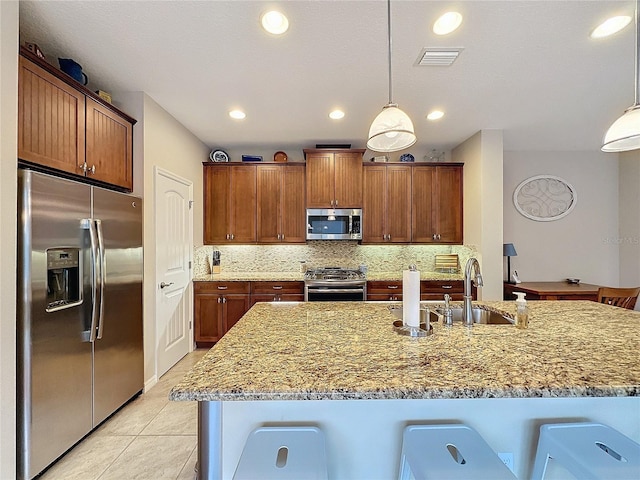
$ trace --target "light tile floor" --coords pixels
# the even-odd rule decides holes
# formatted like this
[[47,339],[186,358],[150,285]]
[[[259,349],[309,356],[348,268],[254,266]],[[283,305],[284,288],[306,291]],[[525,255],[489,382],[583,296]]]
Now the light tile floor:
[[195,476],[197,429],[197,404],[193,402],[169,402],[168,392],[204,354],[207,350],[196,350],[185,357],[162,377],[156,385],[120,410],[71,450],[40,477],[43,480],[155,480],[163,479],[182,480],[193,480]]

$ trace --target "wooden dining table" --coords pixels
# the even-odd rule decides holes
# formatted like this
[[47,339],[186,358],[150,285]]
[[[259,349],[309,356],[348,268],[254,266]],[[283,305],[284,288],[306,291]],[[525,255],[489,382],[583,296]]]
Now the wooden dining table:
[[586,300],[597,301],[599,285],[581,283],[577,284],[572,284],[566,281],[558,281],[556,282],[523,282],[518,284],[504,283],[504,300],[512,300],[516,298],[513,292],[526,292],[526,300]]

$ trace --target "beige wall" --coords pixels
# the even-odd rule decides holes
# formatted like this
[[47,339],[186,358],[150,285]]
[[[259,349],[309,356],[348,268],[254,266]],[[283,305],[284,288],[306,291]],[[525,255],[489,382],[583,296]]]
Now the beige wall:
[[[618,184],[618,166],[617,155],[598,152],[504,152],[504,241],[515,245],[518,256],[511,259],[512,269],[518,270],[522,281],[559,281],[569,277],[579,278],[585,283],[617,286],[619,281]],[[519,214],[513,204],[512,195],[518,184],[529,177],[542,174],[559,176],[574,186],[577,193],[577,202],[573,211],[559,220],[546,222],[533,221]]]
[[17,68],[18,34],[18,3],[11,1],[0,1],[0,179],[0,209],[2,221],[0,232],[0,300],[2,307],[0,311],[0,479],[15,479],[16,457],[15,443],[16,421],[16,331],[15,326],[16,314],[15,310],[16,300],[16,236],[17,126]]
[[[198,139],[149,96],[142,92],[118,94],[121,108],[138,120],[134,130],[134,192],[144,198],[144,319],[145,385],[147,389],[157,382],[155,353],[156,349],[155,300],[156,288],[155,245],[154,167],[160,167],[193,183],[194,209],[193,207],[194,245],[202,245],[202,162],[208,160],[209,148]],[[187,302],[191,302],[191,286],[189,286]]]
[[451,153],[452,162],[464,162],[464,244],[477,247],[484,282],[484,286],[479,293],[479,298],[486,300],[501,300],[503,295],[502,279],[503,275],[502,255],[503,209],[502,203],[503,161],[503,150],[502,130],[482,130],[458,146]]
[[[640,286],[640,151],[633,151],[620,154],[619,167],[619,233],[620,285],[625,287]],[[640,302],[636,302],[636,310],[640,310]]]

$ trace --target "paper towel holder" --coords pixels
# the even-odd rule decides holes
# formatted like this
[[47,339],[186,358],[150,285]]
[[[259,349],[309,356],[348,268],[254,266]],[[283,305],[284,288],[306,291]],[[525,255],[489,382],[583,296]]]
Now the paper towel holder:
[[400,335],[414,337],[425,337],[433,334],[433,326],[430,324],[429,319],[430,312],[428,308],[420,308],[420,326],[418,327],[404,325],[403,320],[396,320],[393,324],[394,331]]

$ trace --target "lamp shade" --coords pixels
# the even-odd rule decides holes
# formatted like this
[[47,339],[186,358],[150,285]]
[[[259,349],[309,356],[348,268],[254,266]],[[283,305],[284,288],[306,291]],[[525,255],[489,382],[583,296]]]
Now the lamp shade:
[[513,244],[511,243],[507,243],[509,244],[503,244],[503,256],[511,257],[512,256],[517,256],[517,253],[515,248]]
[[605,152],[620,152],[638,149],[640,148],[640,105],[634,105],[626,110],[624,114],[616,120],[606,132],[601,150]]
[[374,120],[369,131],[369,136],[366,147],[373,151],[384,152],[393,152],[405,149],[416,143],[416,138],[412,121],[407,114],[398,108],[397,104],[389,103],[383,107],[383,109]]

